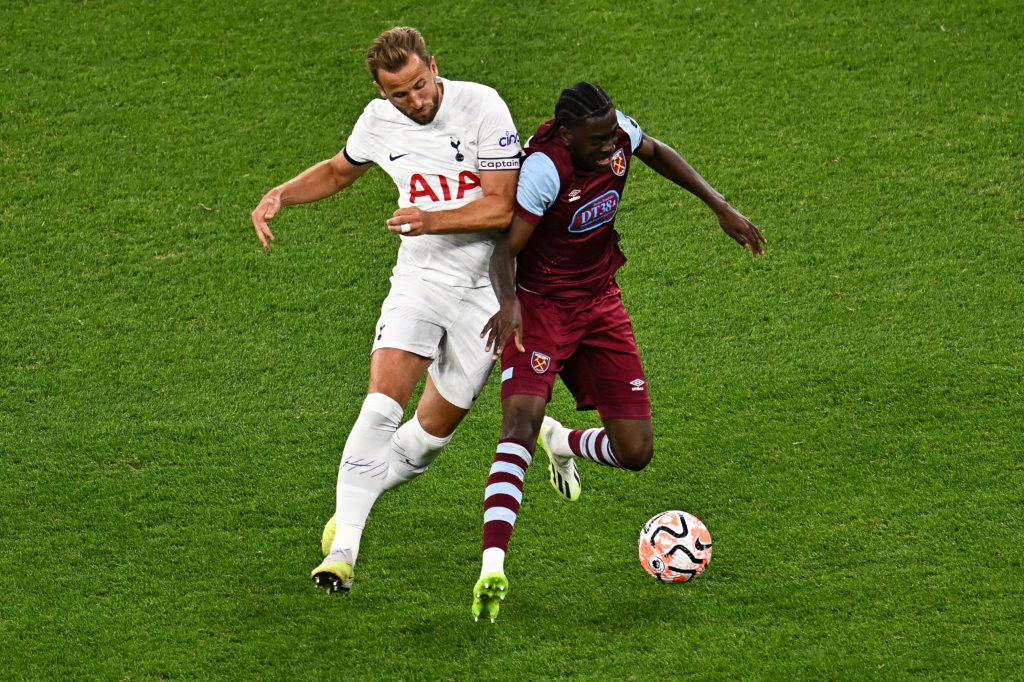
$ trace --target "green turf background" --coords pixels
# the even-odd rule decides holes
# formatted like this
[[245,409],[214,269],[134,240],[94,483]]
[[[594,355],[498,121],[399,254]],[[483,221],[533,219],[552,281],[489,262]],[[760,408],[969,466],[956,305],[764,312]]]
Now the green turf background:
[[[637,679],[1004,679],[1024,677],[1024,469],[1022,459],[1024,184],[1024,8],[1018,1],[598,2],[326,3],[186,2],[0,2],[0,678],[16,680],[292,679],[429,680]],[[322,522],[330,513],[340,448],[365,392],[368,345],[397,244],[382,222],[394,208],[395,189],[379,170],[333,199],[284,211],[274,222],[275,247],[263,253],[248,217],[264,191],[338,151],[373,88],[362,64],[366,46],[378,32],[398,23],[421,28],[444,76],[497,86],[525,136],[550,114],[559,89],[581,79],[597,80],[652,135],[674,146],[768,236],[768,255],[755,261],[724,237],[700,202],[638,164],[617,221],[630,261],[620,274],[653,392],[657,456],[640,475],[583,466],[584,496],[576,505],[560,504],[535,465],[506,566],[513,587],[496,626],[472,623],[469,592],[478,572],[483,487],[500,421],[495,381],[430,473],[379,502],[364,539],[356,587],[348,599],[329,599],[309,584]],[[636,534],[646,518],[668,507],[686,509],[705,520],[715,539],[715,557],[703,577],[689,585],[665,586],[648,579],[635,560]],[[549,413],[574,425],[595,425],[559,390]]]

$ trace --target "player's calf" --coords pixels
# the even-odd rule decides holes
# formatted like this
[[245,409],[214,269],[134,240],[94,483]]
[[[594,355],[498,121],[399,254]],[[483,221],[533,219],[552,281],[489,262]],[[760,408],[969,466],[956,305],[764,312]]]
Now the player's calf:
[[649,419],[604,419],[605,427],[571,432],[569,442],[574,452],[597,463],[633,471],[640,471],[648,465],[653,455],[654,442],[652,425]]
[[389,468],[384,485],[384,490],[389,490],[411,480],[425,471],[451,439],[453,434],[443,437],[437,437],[424,430],[417,414],[401,426],[394,435],[391,442],[391,454]]

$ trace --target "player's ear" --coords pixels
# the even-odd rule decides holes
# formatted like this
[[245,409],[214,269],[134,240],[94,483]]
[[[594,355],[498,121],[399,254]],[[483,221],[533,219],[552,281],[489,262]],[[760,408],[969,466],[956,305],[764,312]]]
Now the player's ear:
[[568,128],[564,126],[560,126],[558,133],[560,138],[565,146],[567,147],[571,146],[572,139],[572,133]]
[[432,55],[429,59],[429,67],[431,72],[434,77],[438,77],[438,71],[435,60]]
[[381,97],[386,99],[387,98],[387,94],[386,93],[380,84],[375,79],[374,84],[374,85],[377,89]]

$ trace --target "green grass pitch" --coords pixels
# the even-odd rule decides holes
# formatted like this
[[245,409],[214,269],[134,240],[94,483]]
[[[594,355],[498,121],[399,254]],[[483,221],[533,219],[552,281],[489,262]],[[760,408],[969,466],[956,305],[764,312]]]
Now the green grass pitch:
[[[1024,677],[1024,497],[1022,380],[1024,376],[1024,9],[1019,2],[754,1],[368,3],[62,1],[0,2],[0,673],[9,680],[350,679],[354,680],[1007,679]],[[622,203],[619,225],[629,262],[620,277],[651,383],[656,459],[639,475],[583,465],[584,495],[577,505],[559,503],[540,462],[528,471],[525,503],[506,564],[512,588],[496,625],[472,623],[469,593],[478,573],[483,489],[500,421],[496,376],[450,446],[428,474],[381,500],[370,519],[351,597],[330,599],[310,585],[322,523],[331,512],[339,451],[366,389],[368,347],[397,243],[384,228],[396,191],[379,170],[329,201],[285,210],[272,224],[278,239],[269,254],[260,249],[248,216],[265,190],[339,150],[373,88],[362,64],[366,46],[378,32],[398,23],[421,28],[444,76],[493,84],[504,95],[524,137],[549,116],[561,87],[594,79],[650,134],[671,144],[762,229],[769,241],[766,257],[754,260],[724,236],[701,203],[639,164]],[[649,579],[635,559],[637,531],[654,512],[682,508],[706,521],[716,545],[706,574],[690,584],[666,586]],[[595,425],[560,387],[549,412],[572,425]]]

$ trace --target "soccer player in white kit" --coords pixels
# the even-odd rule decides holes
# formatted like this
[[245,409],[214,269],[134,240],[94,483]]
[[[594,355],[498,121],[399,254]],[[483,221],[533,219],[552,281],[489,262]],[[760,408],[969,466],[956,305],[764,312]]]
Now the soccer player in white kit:
[[[350,185],[375,163],[392,177],[399,191],[398,208],[385,224],[402,238],[397,260],[374,334],[368,394],[344,446],[337,483],[336,510],[323,535],[324,561],[311,572],[316,586],[345,594],[351,586],[362,531],[372,506],[382,493],[422,473],[446,444],[484,386],[493,364],[478,332],[498,307],[487,273],[496,231],[508,226],[512,216],[521,149],[509,109],[495,90],[480,84],[442,79],[417,29],[398,26],[377,36],[368,50],[367,65],[382,98],[368,103],[341,152],[266,193],[251,217],[264,249],[274,237],[267,223],[282,207],[323,199]],[[405,406],[426,372],[426,383],[414,416],[400,426]]]

